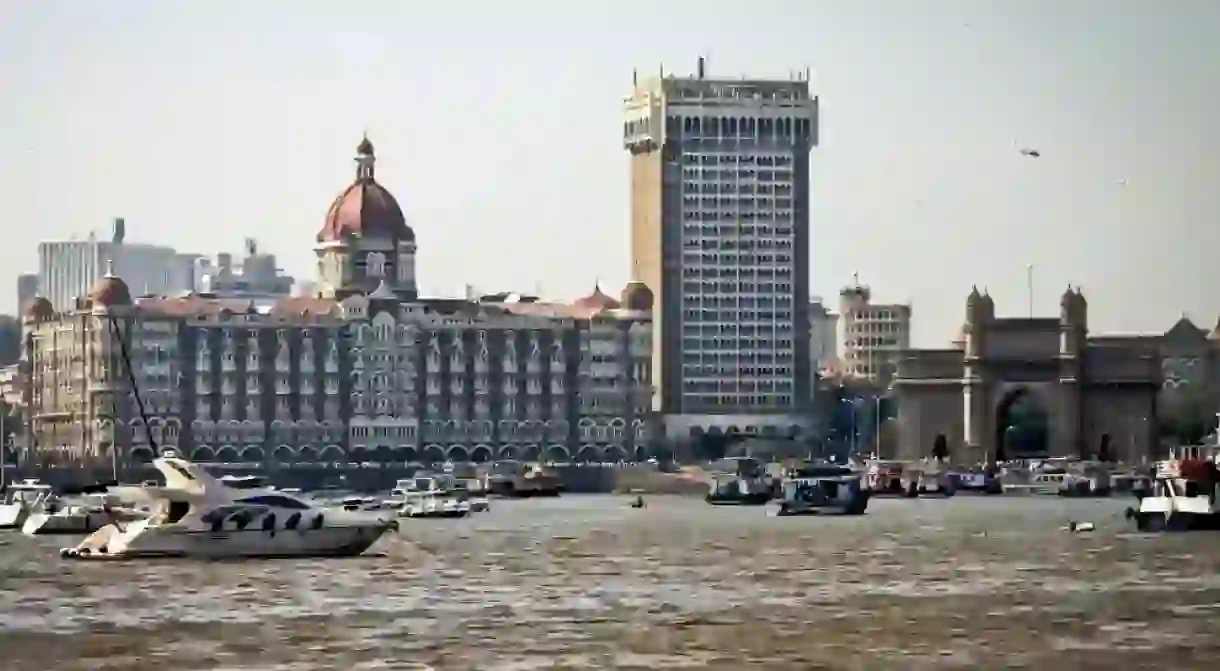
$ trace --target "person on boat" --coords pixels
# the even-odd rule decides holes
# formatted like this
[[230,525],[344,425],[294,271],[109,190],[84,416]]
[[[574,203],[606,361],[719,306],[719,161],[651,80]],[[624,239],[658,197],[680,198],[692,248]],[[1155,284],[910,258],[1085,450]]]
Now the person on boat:
[[642,495],[637,495],[636,500],[630,505],[634,508],[644,508],[645,504]]

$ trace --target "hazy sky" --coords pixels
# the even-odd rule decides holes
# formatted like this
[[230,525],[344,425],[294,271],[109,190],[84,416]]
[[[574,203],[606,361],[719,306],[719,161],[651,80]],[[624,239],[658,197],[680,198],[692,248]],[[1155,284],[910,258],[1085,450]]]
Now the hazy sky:
[[[418,235],[420,286],[431,294],[459,295],[465,282],[485,290],[535,290],[566,298],[588,292],[598,278],[615,292],[628,278],[628,157],[619,145],[621,97],[628,93],[632,70],[692,72],[698,55],[707,54],[711,73],[779,75],[810,66],[821,98],[823,143],[814,156],[813,291],[832,298],[856,271],[879,300],[914,302],[916,345],[943,346],[960,323],[971,284],[990,288],[1000,313],[1025,314],[1027,264],[1034,263],[1037,312],[1054,315],[1067,282],[1084,285],[1094,331],[1164,331],[1184,311],[1209,328],[1220,313],[1220,174],[1216,128],[1220,77],[1220,2],[1121,0],[802,0],[765,2],[398,2],[95,0],[24,2],[0,2],[0,198],[5,205],[4,285],[18,272],[36,270],[36,241],[106,231],[111,217],[126,216],[130,239],[170,244],[192,252],[239,251],[243,236],[255,237],[298,276],[313,276],[311,245],[331,199],[354,175],[352,151],[366,128],[379,150],[378,178],[397,195]],[[0,291],[0,310],[14,309],[15,288]],[[1021,157],[1024,145],[1043,151],[1041,160]]]

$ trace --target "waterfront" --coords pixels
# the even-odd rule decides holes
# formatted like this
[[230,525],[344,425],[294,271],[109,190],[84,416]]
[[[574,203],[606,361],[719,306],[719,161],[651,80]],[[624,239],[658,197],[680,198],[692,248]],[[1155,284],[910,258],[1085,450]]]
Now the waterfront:
[[[495,501],[492,512],[454,521],[406,521],[400,534],[377,545],[383,556],[339,561],[65,563],[54,552],[70,540],[0,534],[0,644],[7,671],[193,669],[261,671],[328,669],[600,669],[1101,668],[1197,668],[1220,661],[1220,534],[1128,534],[1121,513],[1132,499],[1076,500],[1013,497],[875,501],[860,518],[767,518],[758,508],[714,509],[694,498],[652,497],[646,510],[629,510],[626,497],[571,496],[553,500]],[[1096,533],[1073,535],[1059,530],[1070,519],[1095,521]]]

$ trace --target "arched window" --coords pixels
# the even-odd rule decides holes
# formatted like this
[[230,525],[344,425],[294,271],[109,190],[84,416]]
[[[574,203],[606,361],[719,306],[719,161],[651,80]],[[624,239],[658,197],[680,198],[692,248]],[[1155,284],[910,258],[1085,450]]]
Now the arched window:
[[367,255],[367,268],[366,272],[369,277],[378,278],[382,278],[385,274],[386,258],[384,254],[380,252],[372,252]]

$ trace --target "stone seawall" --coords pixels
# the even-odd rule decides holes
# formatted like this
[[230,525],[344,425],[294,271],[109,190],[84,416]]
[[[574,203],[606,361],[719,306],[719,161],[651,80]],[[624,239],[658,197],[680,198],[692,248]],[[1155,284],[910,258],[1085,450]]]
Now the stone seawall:
[[[686,467],[674,473],[662,473],[652,464],[603,465],[599,464],[570,464],[555,467],[567,493],[583,493],[706,494],[706,475],[696,467]],[[370,493],[385,492],[392,488],[397,480],[411,477],[416,469],[404,467],[369,468],[334,468],[318,466],[300,466],[271,469],[253,465],[207,465],[208,470],[217,476],[225,474],[266,476],[269,484],[283,488],[294,487],[309,491],[327,488]],[[66,468],[28,469],[9,469],[6,479],[12,481],[35,477],[59,489],[113,480],[113,472]],[[157,469],[149,467],[124,469],[119,474],[118,481],[129,484],[160,479]]]

